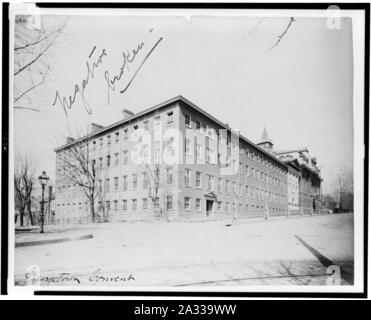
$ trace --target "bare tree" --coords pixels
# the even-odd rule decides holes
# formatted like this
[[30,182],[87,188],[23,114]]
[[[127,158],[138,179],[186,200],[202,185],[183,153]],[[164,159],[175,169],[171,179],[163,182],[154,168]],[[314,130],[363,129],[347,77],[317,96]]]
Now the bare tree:
[[105,205],[106,202],[107,186],[105,182],[108,176],[108,170],[97,170],[97,178],[96,180],[98,183],[96,192],[98,200],[99,200],[98,205],[99,203],[98,211],[102,211],[103,219],[104,222],[108,222],[108,218],[109,212],[108,208]]
[[61,170],[61,178],[64,183],[71,183],[76,186],[78,186],[89,201],[90,212],[93,223],[96,219],[96,216],[94,204],[96,198],[99,194],[97,186],[96,166],[91,156],[91,150],[92,144],[90,138],[83,138],[77,140],[74,144],[68,147],[69,148],[58,152],[57,157],[58,166]]
[[45,84],[52,68],[54,55],[53,48],[56,44],[58,38],[66,26],[66,23],[61,22],[56,18],[52,21],[57,21],[58,24],[48,22],[42,16],[20,15],[15,16],[14,55],[14,108],[19,109],[23,109],[35,111],[40,111],[35,102],[37,90],[36,89]]
[[348,194],[349,194],[353,195],[354,191],[353,190],[354,185],[353,180],[353,171],[348,168],[344,167],[341,167],[335,176],[334,180],[333,181],[333,196],[336,200],[338,204],[339,209],[342,209],[342,203],[343,197]]
[[34,184],[36,180],[35,175],[35,167],[33,163],[29,158],[25,157],[18,156],[15,162],[14,182],[15,192],[15,205],[19,212],[20,226],[24,226],[24,217],[26,210],[29,217],[30,224],[33,225],[34,223],[32,215],[31,205],[32,197],[32,193],[34,189]]
[[158,163],[148,164],[148,163],[144,165],[144,169],[146,174],[148,195],[150,199],[151,206],[156,217],[160,217],[160,219],[167,221],[166,209],[166,204],[170,195],[167,186],[169,170],[171,170],[171,166],[167,166],[163,164]]

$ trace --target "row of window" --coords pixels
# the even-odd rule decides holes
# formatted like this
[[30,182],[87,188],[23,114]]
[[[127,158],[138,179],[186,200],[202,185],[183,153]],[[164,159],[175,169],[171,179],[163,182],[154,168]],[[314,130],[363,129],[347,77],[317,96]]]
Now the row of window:
[[[103,210],[103,204],[105,204],[105,209],[107,210],[111,210],[111,202],[113,205],[113,210],[119,210],[119,201],[117,200],[112,200],[114,201],[109,201],[101,202],[103,201],[98,201],[98,210],[101,211]],[[167,196],[165,200],[165,206],[167,210],[171,210],[172,209],[173,201],[172,196]],[[136,210],[138,207],[138,200],[136,199],[131,199],[131,210]],[[127,199],[123,199],[121,203],[121,207],[120,209],[124,210],[128,210],[128,201]],[[148,198],[142,198],[142,209],[148,209]],[[60,206],[75,206],[78,204],[76,203],[63,203],[61,204],[57,204],[58,208]],[[154,206],[156,208],[160,207],[158,201],[155,201]],[[85,211],[87,208],[87,203],[86,201],[84,208]],[[82,202],[78,203],[79,208],[81,211],[81,203]]]
[[[166,182],[169,184],[173,183],[173,171],[172,167],[167,167],[166,170]],[[150,180],[148,177],[148,173],[143,171],[142,176],[142,183],[143,189],[147,189],[150,182]],[[136,189],[138,185],[138,175],[136,174],[132,174],[131,176],[132,188]],[[128,175],[124,175],[122,179],[122,190],[124,191],[128,190]],[[111,181],[110,177],[105,179],[104,191],[106,192],[110,192]],[[113,180],[113,189],[116,193],[119,189],[119,177],[114,177]],[[99,178],[98,183],[98,191],[101,192],[103,191],[103,180]],[[154,184],[155,182],[156,184],[156,180],[161,178],[160,176],[156,176],[152,179]]]
[[[112,201],[105,201],[105,209],[109,211],[110,209],[111,211],[111,202],[113,203],[113,210],[119,210],[119,202],[118,200],[114,200]],[[173,199],[172,195],[169,195],[165,197],[165,209],[168,210],[172,210],[173,206]],[[121,209],[125,211],[129,209],[129,200],[127,199],[123,199],[121,202]],[[133,210],[137,210],[138,208],[138,200],[135,198],[130,200],[131,201],[131,205],[130,209]],[[148,209],[148,198],[142,198],[142,202],[141,209],[146,210]],[[103,202],[99,200],[98,205],[98,210],[101,211],[103,210]],[[155,201],[154,204],[154,209],[159,208],[159,201]]]
[[[117,131],[116,133],[110,134],[105,137],[101,137],[96,140],[92,140],[93,150],[97,150],[96,149],[98,145],[101,150],[104,146],[104,138],[106,141],[106,147],[110,147],[112,142],[112,138],[115,143],[118,143],[120,140],[120,131]],[[173,111],[169,111],[166,115],[166,122],[168,125],[172,123],[173,123]],[[124,141],[128,140],[129,136],[129,128],[124,128],[122,131],[122,138]],[[161,118],[162,117],[158,116],[154,118],[154,127],[155,129],[161,126]],[[149,120],[144,120],[143,123],[143,129],[147,131],[149,130]],[[134,124],[132,127],[132,131],[135,136],[136,133],[139,128],[139,124]]]
[[[105,206],[105,210],[118,210],[120,209],[124,211],[129,210],[138,210],[138,199],[134,198],[129,200],[124,198],[121,202],[121,207],[119,208],[119,200],[107,201],[103,202],[98,200],[98,210],[101,211],[103,210],[103,203]],[[225,213],[226,212],[236,211],[236,202],[225,202],[224,207],[222,201],[217,201],[216,204],[217,205],[216,209],[220,212],[224,209]],[[168,195],[165,199],[165,210],[173,210],[173,199],[172,195]],[[245,204],[245,211],[253,210],[262,210],[266,207],[259,205],[249,204]],[[184,210],[188,211],[192,210],[192,205],[190,197],[184,197]],[[149,208],[149,202],[148,198],[141,198],[141,209],[146,210]],[[202,210],[200,197],[195,199],[194,208],[195,210],[200,212]],[[239,202],[239,212],[242,212],[243,204]],[[159,203],[157,200],[154,204],[154,208],[159,208]],[[270,207],[269,209],[274,211],[280,209],[277,207]],[[64,202],[63,204],[57,204],[57,206],[65,206]],[[78,203],[80,211],[81,209],[81,203]],[[85,203],[85,211],[87,208],[87,203]],[[65,205],[69,206],[72,204],[68,203]],[[76,202],[71,205],[75,206]],[[111,204],[114,206],[111,208]]]
[[[273,201],[280,203],[285,203],[286,197],[280,194],[271,192],[271,191],[247,185],[243,186],[242,182],[238,184],[234,181],[230,181],[229,179],[223,180],[223,178],[218,178],[218,182],[217,189],[218,193],[223,193],[229,194],[229,193],[241,195],[250,196],[251,198],[262,199]],[[215,180],[213,175],[206,174],[207,187],[206,187],[208,191],[215,191]],[[184,185],[187,187],[191,187],[191,169],[185,167],[184,176]],[[195,187],[201,189],[202,187],[202,173],[196,170],[195,183]]]
[[[223,202],[221,201],[217,201],[216,204],[217,206],[215,211],[221,212],[223,211],[228,213],[229,212],[233,212],[237,209],[237,205],[235,202],[229,203],[231,202],[225,202],[223,207]],[[253,205],[245,204],[245,211],[255,211],[264,210],[264,206],[257,205]],[[184,200],[184,210],[188,211],[192,210],[191,198],[189,197],[185,197]],[[201,199],[196,197],[194,207],[195,210],[200,212],[202,210],[201,205]],[[243,204],[239,202],[238,207],[239,212],[243,212]],[[276,211],[276,210],[280,210],[280,208],[276,207],[269,207],[269,210]]]

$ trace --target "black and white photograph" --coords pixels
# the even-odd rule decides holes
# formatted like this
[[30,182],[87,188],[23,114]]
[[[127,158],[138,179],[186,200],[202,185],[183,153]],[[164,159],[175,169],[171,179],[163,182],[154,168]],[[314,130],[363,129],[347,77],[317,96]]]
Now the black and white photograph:
[[364,157],[365,23],[364,10],[348,10],[333,4],[324,9],[214,8],[52,8],[23,3],[9,5],[9,272],[8,281],[9,291],[46,290],[209,292],[308,292],[355,293],[364,291]]

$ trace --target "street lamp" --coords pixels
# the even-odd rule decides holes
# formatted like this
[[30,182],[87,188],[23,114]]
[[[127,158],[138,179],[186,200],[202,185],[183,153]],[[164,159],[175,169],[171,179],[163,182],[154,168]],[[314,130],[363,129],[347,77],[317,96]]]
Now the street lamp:
[[41,211],[40,216],[41,228],[40,233],[44,233],[44,190],[49,180],[49,177],[47,176],[45,171],[43,171],[41,175],[38,178],[42,188],[42,192]]

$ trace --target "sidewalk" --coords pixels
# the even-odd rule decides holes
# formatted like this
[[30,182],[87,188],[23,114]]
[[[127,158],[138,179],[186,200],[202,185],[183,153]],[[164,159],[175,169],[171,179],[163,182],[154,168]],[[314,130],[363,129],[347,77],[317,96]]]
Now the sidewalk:
[[61,232],[46,232],[41,234],[38,229],[34,231],[17,233],[15,237],[15,248],[29,246],[42,245],[69,241],[84,240],[94,238],[93,234],[85,232],[82,230],[71,231],[69,230]]

